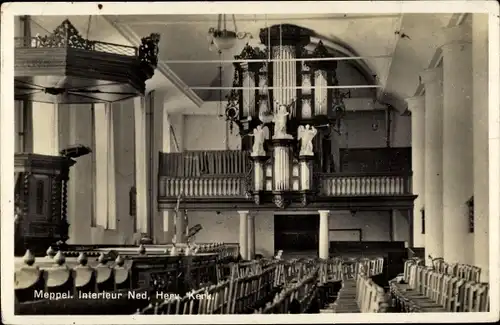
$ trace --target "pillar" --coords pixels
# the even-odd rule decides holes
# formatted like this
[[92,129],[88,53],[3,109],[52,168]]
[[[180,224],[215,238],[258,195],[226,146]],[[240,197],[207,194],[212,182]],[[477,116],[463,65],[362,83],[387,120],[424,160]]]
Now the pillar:
[[[443,210],[442,194],[443,190],[443,144],[442,140],[443,128],[443,99],[442,68],[426,69],[420,75],[425,88],[425,139],[424,168],[425,172],[424,176],[425,190],[424,196],[425,208],[425,237],[424,235],[426,258],[426,262],[430,263],[429,255],[435,258],[443,256],[443,220],[442,216]],[[421,214],[420,210],[413,213]]]
[[412,184],[413,194],[418,196],[417,197],[414,202],[413,219],[413,243],[410,244],[414,247],[424,247],[425,242],[424,239],[425,235],[423,233],[421,211],[424,207],[425,203],[425,107],[425,99],[422,95],[406,99],[408,106],[408,108],[411,112],[411,138],[412,160]]
[[150,226],[148,214],[149,210],[148,205],[149,201],[148,196],[148,186],[147,182],[148,178],[147,168],[148,164],[147,147],[146,134],[146,105],[144,97],[136,97],[134,100],[135,137],[135,164],[136,196],[136,216],[137,220],[136,225],[136,232],[141,234],[150,236],[149,231]]
[[[70,170],[68,188],[68,209],[69,237],[68,244],[93,244],[90,234],[90,227],[93,226],[92,222],[95,213],[94,208],[94,187],[93,158],[94,152],[78,158],[76,163]],[[88,104],[84,105],[68,105],[69,113],[69,142],[72,144],[81,144],[90,148],[94,151],[93,135],[94,127],[92,109],[91,105]]]
[[240,217],[239,236],[240,253],[243,259],[246,260],[248,259],[248,219],[249,211],[238,211]]
[[329,215],[330,211],[328,210],[319,210],[320,223],[319,224],[319,258],[324,259],[328,259],[329,257]]
[[443,231],[443,252],[445,261],[449,263],[471,263],[471,251],[472,245],[468,231],[468,210],[466,202],[472,197],[473,190],[472,186],[473,182],[472,113],[472,82],[471,37],[470,27],[466,25],[455,26],[444,30],[445,42],[442,47],[443,55]]
[[59,147],[59,105],[50,103],[39,103],[37,102],[32,104],[33,142],[33,153],[48,155],[59,155],[60,148]]
[[249,214],[247,219],[248,223],[248,237],[247,258],[250,259],[254,259],[255,255],[255,217],[253,214]]
[[474,199],[474,264],[481,268],[481,281],[488,282],[489,277],[489,165],[488,126],[488,109],[489,105],[488,90],[488,17],[486,14],[473,14],[472,21],[473,34],[472,39],[473,91],[473,153],[474,157],[473,161]]
[[129,100],[120,101],[112,104],[113,134],[114,147],[115,151],[114,173],[116,186],[115,194],[117,203],[116,209],[119,237],[120,235],[119,244],[132,244],[136,241],[138,236],[134,236],[136,220],[136,216],[131,214],[130,207],[131,199],[131,191],[135,184],[135,133],[130,131],[134,129],[135,120],[134,115],[134,99],[127,99]]

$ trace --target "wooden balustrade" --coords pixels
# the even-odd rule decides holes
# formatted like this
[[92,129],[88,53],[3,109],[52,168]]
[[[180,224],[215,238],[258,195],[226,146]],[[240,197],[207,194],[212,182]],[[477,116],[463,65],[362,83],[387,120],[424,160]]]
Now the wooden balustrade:
[[244,175],[248,173],[250,169],[251,163],[247,152],[236,150],[221,150],[217,151],[187,151],[179,153],[160,153],[159,160],[159,176],[181,177],[194,178],[206,176],[222,175],[226,176],[237,175]]
[[421,260],[410,260],[405,263],[404,273],[391,281],[390,282],[390,288],[393,299],[393,304],[396,310],[404,312],[484,312],[489,310],[489,284],[475,281],[479,276],[480,272],[479,268],[470,265],[458,264],[449,265],[442,261],[435,261],[438,267],[425,267]]
[[227,177],[229,176],[205,176],[197,178],[186,177],[188,178],[161,176],[159,182],[159,197],[165,197],[176,198],[180,195],[189,198],[200,198],[237,197],[241,198],[245,196],[246,192],[245,177],[241,176]]
[[[180,195],[187,198],[245,198],[248,191],[252,191],[251,172],[252,163],[246,152],[238,151],[188,151],[180,153],[159,153],[159,199],[175,199]],[[405,172],[401,173],[387,172],[389,173],[362,173],[358,174],[346,173],[316,173],[314,178],[318,183],[313,187],[319,189],[318,196],[329,197],[368,196],[388,196],[411,195],[411,174]]]
[[320,174],[318,178],[320,181],[320,195],[327,196],[383,196],[406,195],[411,194],[411,187],[410,185],[411,175],[404,175],[391,173],[383,174]]

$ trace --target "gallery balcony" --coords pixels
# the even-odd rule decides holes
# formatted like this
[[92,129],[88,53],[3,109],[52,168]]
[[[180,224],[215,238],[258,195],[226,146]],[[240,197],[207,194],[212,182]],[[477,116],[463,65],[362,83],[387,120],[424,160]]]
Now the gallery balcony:
[[[264,182],[260,200],[255,201],[254,176],[252,160],[248,153],[240,151],[188,151],[181,153],[160,153],[158,192],[158,204],[161,209],[171,209],[180,197],[185,208],[194,209],[276,209],[274,205],[264,199],[273,193],[273,170],[269,165],[264,168]],[[290,180],[291,186],[289,193],[291,200],[289,207],[296,209],[319,208],[354,209],[371,209],[379,207],[410,208],[414,198],[411,187],[411,173],[403,172],[371,173],[331,173],[313,172],[311,190],[307,197],[307,202],[302,202],[301,180],[299,176],[300,167],[298,162],[293,162]]]

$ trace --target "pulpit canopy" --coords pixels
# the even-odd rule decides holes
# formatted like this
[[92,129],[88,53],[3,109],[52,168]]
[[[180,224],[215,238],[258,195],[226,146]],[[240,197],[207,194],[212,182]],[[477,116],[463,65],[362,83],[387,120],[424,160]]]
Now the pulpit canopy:
[[145,82],[152,77],[157,65],[159,34],[155,34],[142,38],[140,47],[135,47],[85,39],[79,33],[69,20],[65,20],[50,35],[30,37],[16,37],[15,42],[15,100],[25,100],[39,102],[70,104],[109,103],[135,97],[145,93]]

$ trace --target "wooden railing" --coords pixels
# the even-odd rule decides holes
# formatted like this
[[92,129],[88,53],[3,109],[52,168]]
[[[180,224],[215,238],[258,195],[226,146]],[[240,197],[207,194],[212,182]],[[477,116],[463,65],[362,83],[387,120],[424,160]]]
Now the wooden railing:
[[349,174],[340,173],[336,174],[320,174],[318,178],[320,183],[320,195],[327,196],[387,196],[411,194],[411,175],[398,173],[377,173]]
[[184,197],[193,198],[197,198],[238,197],[244,197],[246,191],[245,180],[245,176],[226,176],[221,176],[184,177],[172,177],[164,176],[159,178],[159,197],[171,197],[175,198],[181,195]]
[[[189,198],[244,198],[252,185],[252,173],[251,169],[252,163],[247,153],[240,151],[188,151],[180,153],[159,153],[159,197],[165,199],[176,198],[180,195]],[[320,173],[316,174],[317,183],[314,187],[319,189],[318,196],[329,197],[368,196],[388,196],[411,195],[411,173],[401,173],[389,172],[387,173]]]

